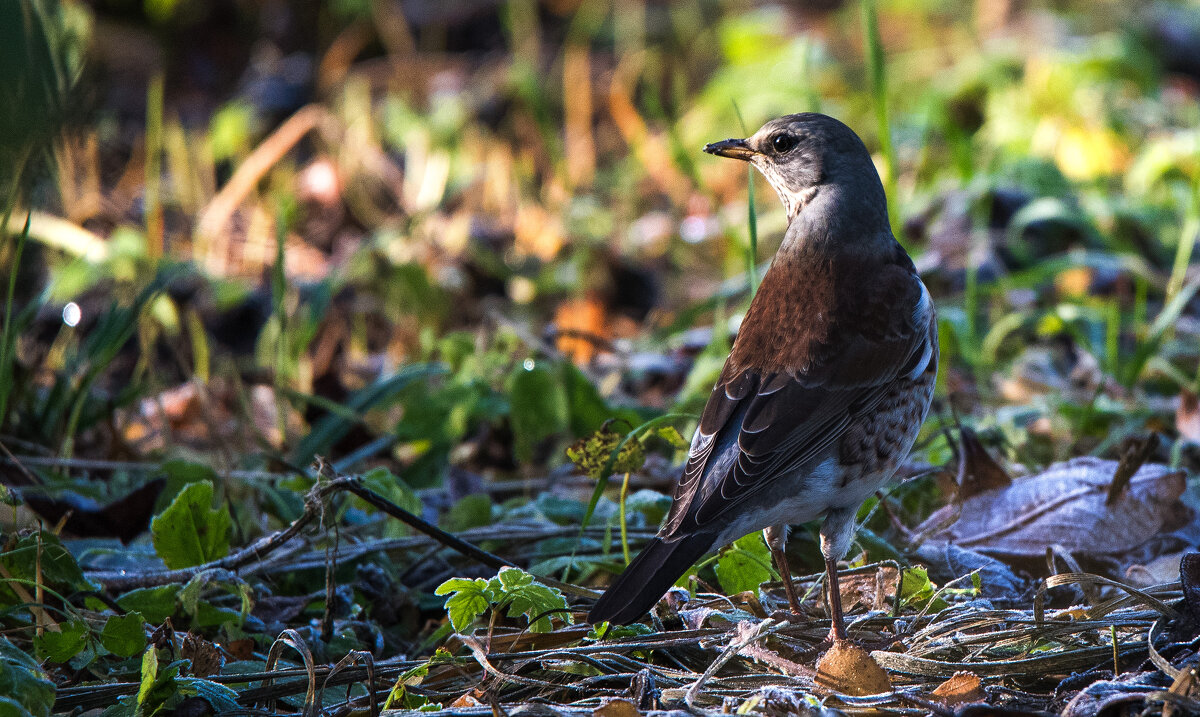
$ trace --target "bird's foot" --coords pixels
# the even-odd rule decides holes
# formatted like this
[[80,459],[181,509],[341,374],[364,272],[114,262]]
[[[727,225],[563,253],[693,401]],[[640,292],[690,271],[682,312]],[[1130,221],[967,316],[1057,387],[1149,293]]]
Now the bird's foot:
[[839,631],[836,625],[830,628],[830,630],[826,638],[825,642],[831,645],[835,645],[841,643],[851,643],[844,630]]

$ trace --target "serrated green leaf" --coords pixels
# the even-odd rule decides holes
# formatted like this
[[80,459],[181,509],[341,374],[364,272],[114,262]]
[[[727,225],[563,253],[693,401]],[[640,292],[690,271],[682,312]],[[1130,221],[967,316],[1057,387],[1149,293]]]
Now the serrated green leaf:
[[723,590],[731,595],[746,591],[756,591],[761,583],[771,580],[770,559],[770,552],[762,537],[762,533],[757,531],[739,539],[718,558],[715,569],[716,574]]
[[107,620],[100,634],[100,641],[104,648],[111,653],[120,657],[130,657],[142,651],[146,645],[146,639],[143,616],[137,612],[132,612],[122,616],[113,616]]
[[462,633],[481,615],[489,609],[490,605],[488,590],[488,581],[483,579],[451,578],[438,586],[435,590],[435,595],[449,595],[444,604],[452,626],[456,632]]
[[213,484],[207,480],[187,485],[175,498],[164,512],[154,518],[151,525],[153,543],[156,551],[170,569],[180,569],[202,564],[228,555],[231,519],[228,509],[224,506],[213,509]]
[[34,644],[38,654],[47,660],[57,663],[66,663],[78,654],[85,648],[90,632],[86,624],[78,619],[60,623],[60,631],[46,631],[34,638]]
[[[501,568],[496,578],[488,583],[494,592],[500,592],[499,603],[508,605],[507,615],[512,618],[523,614],[530,622],[530,629],[534,632],[550,632],[553,628],[550,618],[543,614],[549,611],[567,608],[566,600],[558,589],[549,587],[537,582],[533,575],[514,567]],[[564,613],[567,623],[573,622],[570,613]]]

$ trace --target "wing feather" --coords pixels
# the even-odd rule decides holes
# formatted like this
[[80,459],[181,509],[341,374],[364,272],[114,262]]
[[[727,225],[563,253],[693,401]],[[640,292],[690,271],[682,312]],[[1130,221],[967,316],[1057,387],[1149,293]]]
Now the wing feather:
[[730,358],[704,409],[674,501],[661,535],[666,538],[707,530],[731,510],[769,485],[772,478],[809,466],[832,449],[854,419],[871,411],[886,394],[890,383],[900,376],[917,376],[926,369],[934,351],[929,339],[929,322],[935,319],[928,293],[909,265],[880,273],[875,284],[857,292],[858,304],[850,307],[849,318],[840,322],[824,337],[805,347],[806,371],[768,371],[735,366]]

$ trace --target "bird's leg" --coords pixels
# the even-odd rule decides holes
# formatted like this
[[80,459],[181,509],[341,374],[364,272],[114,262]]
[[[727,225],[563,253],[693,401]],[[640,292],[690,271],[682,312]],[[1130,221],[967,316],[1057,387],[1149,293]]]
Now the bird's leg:
[[790,609],[794,615],[801,615],[800,606],[797,598],[784,548],[786,542],[787,528],[786,524],[764,528],[764,539],[770,550],[774,562],[782,580]]
[[836,563],[847,553],[853,538],[855,524],[854,520],[855,512],[844,508],[828,510],[820,531],[820,545],[825,561],[827,575],[826,580],[829,596],[830,617],[832,622],[829,638],[832,643],[847,639],[842,608]]
[[825,561],[827,577],[827,584],[829,597],[830,615],[832,624],[828,640],[835,643],[846,639],[847,637],[845,629],[837,571],[836,561],[826,557]]

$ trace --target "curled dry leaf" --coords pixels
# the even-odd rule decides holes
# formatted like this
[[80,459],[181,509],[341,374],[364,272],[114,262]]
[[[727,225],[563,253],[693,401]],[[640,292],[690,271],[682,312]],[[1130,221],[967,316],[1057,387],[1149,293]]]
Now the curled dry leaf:
[[959,472],[957,478],[959,499],[965,499],[989,490],[1005,488],[1012,483],[1010,476],[990,454],[979,439],[978,435],[971,429],[964,426],[961,430]]
[[963,500],[959,519],[943,528],[956,506],[946,506],[929,517],[915,532],[932,531],[929,544],[952,544],[987,553],[1024,557],[1042,556],[1048,545],[1056,545],[1079,556],[1115,554],[1134,548],[1172,525],[1183,507],[1179,500],[1186,486],[1184,473],[1158,464],[1145,464],[1134,474],[1122,496],[1111,506],[1104,504],[1117,465],[1115,461],[1086,457],[1052,465],[1037,475],[1019,479],[1006,488],[986,491]]
[[593,717],[640,717],[642,713],[633,703],[628,700],[619,698],[607,699],[600,707],[593,710]]
[[846,641],[838,641],[818,660],[816,682],[839,693],[852,696],[865,696],[886,693],[893,689],[887,674],[871,656],[868,652]]

